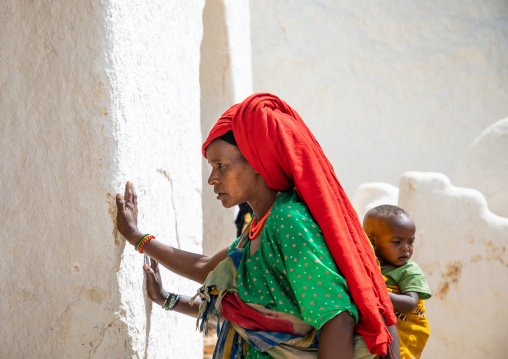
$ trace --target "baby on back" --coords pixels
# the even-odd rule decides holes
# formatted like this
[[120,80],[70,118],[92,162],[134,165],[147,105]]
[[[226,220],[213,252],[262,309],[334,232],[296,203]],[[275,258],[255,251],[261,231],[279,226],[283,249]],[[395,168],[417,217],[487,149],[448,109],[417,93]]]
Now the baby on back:
[[425,315],[424,300],[429,299],[431,295],[425,276],[419,266],[411,260],[416,228],[412,219],[403,209],[392,205],[382,205],[369,210],[364,218],[363,227],[374,248],[376,255],[380,262],[382,274],[385,278],[386,284],[397,318],[397,325],[400,339],[401,359],[410,358],[419,358],[429,337],[429,326]]

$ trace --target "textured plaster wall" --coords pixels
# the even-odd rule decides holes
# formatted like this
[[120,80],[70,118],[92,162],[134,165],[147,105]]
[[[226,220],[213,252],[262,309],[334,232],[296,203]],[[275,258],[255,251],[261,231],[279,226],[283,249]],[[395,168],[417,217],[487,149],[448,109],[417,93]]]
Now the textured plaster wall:
[[431,335],[424,353],[425,358],[504,358],[508,349],[508,343],[505,335],[508,329],[508,310],[504,302],[508,296],[508,261],[507,244],[508,218],[498,216],[489,211],[484,197],[476,190],[453,186],[445,175],[436,173],[407,172],[400,180],[399,205],[411,215],[416,225],[416,237],[414,253],[412,259],[420,265],[425,273],[434,297],[425,302]]
[[279,95],[297,110],[315,134],[349,195],[362,183],[376,181],[386,182],[396,185],[401,174],[408,170],[435,171],[454,176],[470,143],[486,127],[508,114],[508,3],[504,0],[480,1],[417,1],[401,3],[393,0],[348,2],[329,0],[311,1],[277,0],[251,0],[251,12],[254,91],[267,91]]
[[[203,33],[202,16],[204,2],[161,1],[145,3],[136,1],[110,1],[108,9],[110,16],[108,37],[112,46],[109,53],[110,66],[108,70],[114,91],[112,111],[116,127],[115,135],[118,141],[115,189],[127,179],[138,185],[141,213],[138,226],[145,232],[151,232],[168,244],[193,252],[201,252],[202,238],[200,131],[200,89],[199,79],[200,45]],[[202,336],[195,331],[195,320],[184,316],[162,312],[161,308],[141,299],[141,285],[143,281],[142,257],[127,246],[122,254],[119,266],[118,279],[121,290],[121,314],[133,338],[132,351],[153,358],[169,357],[199,357],[202,353]],[[198,285],[161,270],[166,289],[177,292],[194,293]]]
[[[249,7],[247,0],[207,0],[203,13],[204,36],[201,46],[200,80],[201,86],[201,126],[203,141],[207,138],[209,132],[217,120],[230,106],[241,101],[252,93],[252,74],[250,44]],[[208,182],[211,166],[203,159],[203,253],[212,254],[229,245],[236,237],[236,228],[234,224],[238,208],[225,209],[217,198]]]
[[486,198],[490,210],[495,213],[504,217],[508,217],[508,117],[496,122],[481,133],[470,146],[455,178],[455,183],[460,186],[472,188],[479,190]]
[[[167,243],[192,251],[201,251],[202,224],[201,207],[200,111],[199,68],[203,2],[155,1],[144,3],[133,1],[23,2],[6,0],[0,6],[0,157],[1,205],[3,258],[0,262],[0,318],[0,357],[65,358],[131,358],[198,357],[202,356],[201,335],[194,331],[195,320],[162,311],[143,296],[143,257],[132,250],[115,229],[114,193],[122,190],[127,178],[137,184],[140,201],[139,229],[151,232]],[[166,288],[178,292],[194,293],[197,285],[161,271]]]
[[121,356],[127,336],[127,328],[118,318],[120,293],[116,275],[122,246],[120,240],[112,235],[113,226],[106,194],[115,191],[112,182],[115,169],[113,125],[109,111],[112,102],[110,82],[105,71],[106,11],[99,1],[73,3],[44,1],[27,2],[3,1],[0,6],[0,158],[0,178],[3,258],[0,262],[0,316],[2,320],[0,340],[0,358],[39,358],[94,357],[98,347]]

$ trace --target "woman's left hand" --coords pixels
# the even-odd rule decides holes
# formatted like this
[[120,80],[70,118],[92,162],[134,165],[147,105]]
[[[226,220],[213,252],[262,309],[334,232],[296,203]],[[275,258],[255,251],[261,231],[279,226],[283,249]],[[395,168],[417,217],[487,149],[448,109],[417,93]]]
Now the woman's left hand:
[[117,212],[117,228],[130,244],[135,245],[136,241],[143,235],[137,228],[137,216],[138,212],[137,205],[137,196],[133,185],[129,180],[126,184],[125,193],[125,198],[119,192],[116,196]]
[[158,264],[154,259],[150,258],[151,265],[144,263],[144,269],[147,276],[147,288],[148,294],[152,301],[162,306],[164,304],[167,294],[167,292],[163,289]]

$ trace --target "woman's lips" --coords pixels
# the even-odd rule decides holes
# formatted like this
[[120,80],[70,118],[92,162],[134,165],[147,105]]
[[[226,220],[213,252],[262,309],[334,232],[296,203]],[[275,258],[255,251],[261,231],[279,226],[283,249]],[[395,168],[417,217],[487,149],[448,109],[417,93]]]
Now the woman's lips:
[[224,193],[218,193],[217,198],[216,196],[217,200],[219,200],[226,194]]

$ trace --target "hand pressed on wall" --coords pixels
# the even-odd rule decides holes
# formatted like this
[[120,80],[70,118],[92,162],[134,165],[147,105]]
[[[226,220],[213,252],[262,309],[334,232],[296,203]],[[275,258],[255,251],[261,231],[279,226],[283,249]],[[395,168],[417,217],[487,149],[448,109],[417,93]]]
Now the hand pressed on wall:
[[129,180],[126,184],[125,192],[125,196],[122,196],[119,192],[116,196],[117,212],[117,226],[119,231],[126,239],[130,243],[134,245],[139,238],[141,238],[142,234],[137,227],[137,217],[138,213],[137,202],[137,197],[134,186]]
[[147,276],[147,288],[148,294],[152,301],[162,306],[163,305],[167,295],[167,292],[163,288],[159,270],[158,266],[158,262],[151,258],[150,259],[151,265],[149,266],[145,262],[144,269]]

